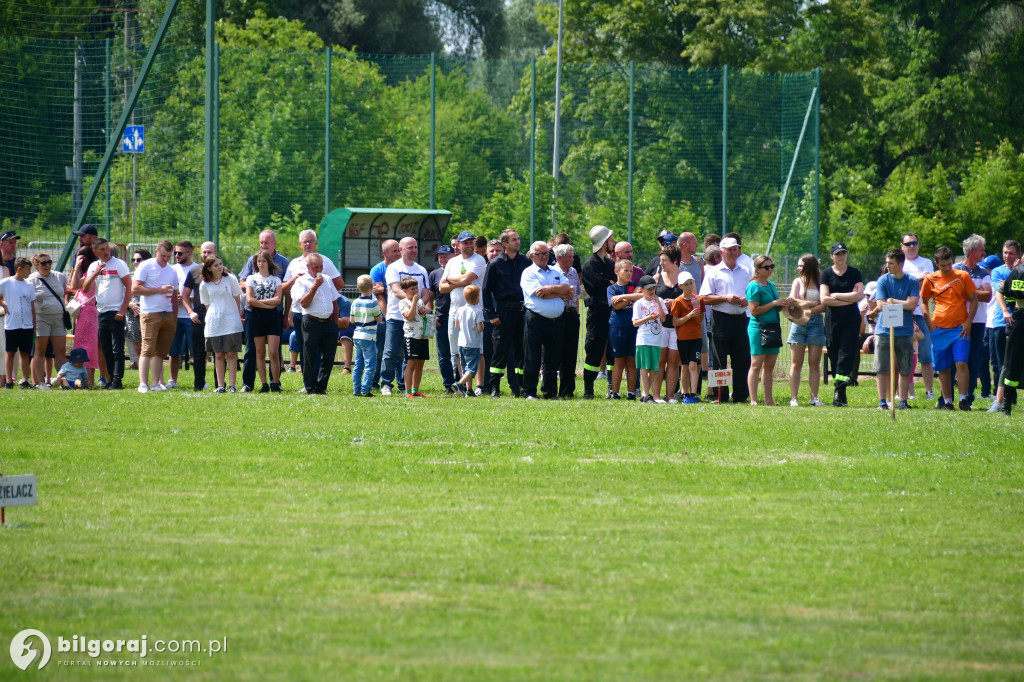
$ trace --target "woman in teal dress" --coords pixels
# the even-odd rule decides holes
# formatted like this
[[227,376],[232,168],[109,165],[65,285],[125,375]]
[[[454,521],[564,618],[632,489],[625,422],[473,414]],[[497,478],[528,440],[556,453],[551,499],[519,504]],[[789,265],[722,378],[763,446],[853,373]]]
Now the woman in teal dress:
[[754,279],[750,281],[745,292],[751,316],[748,326],[748,334],[751,352],[751,364],[747,379],[751,405],[757,405],[757,392],[759,377],[764,386],[765,405],[774,406],[772,378],[780,348],[762,348],[761,343],[761,323],[778,325],[780,321],[779,309],[791,305],[790,299],[780,299],[776,286],[769,280],[775,267],[770,257],[762,255],[754,260]]

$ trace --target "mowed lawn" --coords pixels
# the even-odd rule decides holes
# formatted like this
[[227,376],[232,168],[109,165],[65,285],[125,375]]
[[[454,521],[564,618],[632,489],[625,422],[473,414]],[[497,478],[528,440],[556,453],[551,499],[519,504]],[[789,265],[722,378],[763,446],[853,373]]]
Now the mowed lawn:
[[[334,375],[331,396],[298,396],[299,377],[287,374],[284,395],[0,391],[4,419],[0,473],[39,475],[40,506],[8,510],[8,525],[0,531],[0,580],[4,602],[0,642],[0,679],[233,679],[570,680],[1022,678],[1024,670],[1024,414],[938,413],[929,405],[891,417],[877,410],[870,382],[851,390],[851,409],[644,404],[604,400],[555,403],[438,397],[437,374],[428,374],[428,400],[352,398],[350,378]],[[139,669],[58,667],[57,661],[91,660],[87,655],[57,653],[45,669],[26,674],[14,667],[6,651],[14,634],[27,627],[67,638],[227,639],[227,651],[212,657],[150,654],[149,660],[199,660],[200,667]],[[139,660],[128,654],[105,654],[101,660]]]

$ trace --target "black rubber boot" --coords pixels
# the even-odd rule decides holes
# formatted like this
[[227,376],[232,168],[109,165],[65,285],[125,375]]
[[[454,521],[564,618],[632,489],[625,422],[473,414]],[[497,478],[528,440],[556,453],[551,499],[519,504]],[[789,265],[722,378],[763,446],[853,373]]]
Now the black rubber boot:
[[846,393],[847,383],[844,381],[835,381],[834,390],[833,407],[847,407],[847,398]]

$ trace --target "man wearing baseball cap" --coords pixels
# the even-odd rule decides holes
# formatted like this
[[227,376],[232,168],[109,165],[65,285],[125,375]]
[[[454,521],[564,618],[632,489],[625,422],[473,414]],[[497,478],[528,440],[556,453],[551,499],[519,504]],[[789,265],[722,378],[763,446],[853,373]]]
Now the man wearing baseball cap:
[[864,283],[860,270],[847,265],[848,250],[844,243],[838,242],[831,245],[830,251],[834,264],[823,272],[821,278],[821,302],[826,306],[825,327],[828,358],[834,378],[834,388],[833,407],[847,407],[846,390],[857,374],[860,360],[860,349],[859,336],[861,319],[858,303],[864,296]]
[[607,288],[617,280],[614,269],[614,261],[608,255],[613,251],[615,242],[610,229],[602,225],[596,225],[590,231],[589,235],[592,246],[592,255],[582,265],[581,280],[585,294],[584,302],[587,307],[586,332],[584,344],[585,355],[583,368],[584,388],[583,399],[594,399],[594,383],[606,354],[609,336],[610,318],[610,307],[607,301]]
[[0,254],[2,254],[3,264],[7,269],[5,276],[14,276],[14,261],[16,257],[17,242],[21,237],[13,231],[4,231],[0,236]]
[[659,233],[657,240],[658,240],[659,253],[654,256],[647,266],[644,271],[646,275],[654,276],[660,269],[660,252],[662,248],[669,245],[676,244],[678,238],[670,230],[664,229]]
[[80,248],[76,250],[75,259],[76,261],[83,247],[92,247],[98,236],[97,228],[92,224],[86,224],[72,233],[79,237]]
[[455,327],[455,318],[458,310],[467,304],[464,293],[465,287],[474,284],[480,286],[487,267],[487,261],[475,251],[476,238],[471,231],[462,231],[457,235],[458,255],[447,261],[438,286],[439,292],[450,294],[450,306],[447,324],[442,333],[446,334],[449,340],[449,346],[452,350],[451,357],[452,372],[455,377],[461,376],[458,354],[458,340],[459,332]]
[[[749,338],[746,331],[749,320],[748,302],[746,298],[746,288],[753,276],[753,271],[740,263],[741,247],[734,237],[724,237],[719,245],[723,260],[719,267],[707,269],[700,293],[705,304],[712,308],[712,338],[714,350],[714,367],[720,370],[730,366],[733,373],[732,401],[745,404],[749,398],[749,391],[745,378],[749,371],[751,362]],[[723,393],[718,400],[725,402],[728,396]]]
[[445,268],[455,254],[455,250],[450,245],[444,244],[438,247],[436,257],[439,267],[429,272],[429,287],[434,295],[437,332],[436,333],[436,342],[439,367],[445,392],[450,394],[454,392],[452,385],[455,381],[454,373],[452,365],[452,351],[447,331],[449,326],[451,295],[446,291],[442,291],[440,287]]

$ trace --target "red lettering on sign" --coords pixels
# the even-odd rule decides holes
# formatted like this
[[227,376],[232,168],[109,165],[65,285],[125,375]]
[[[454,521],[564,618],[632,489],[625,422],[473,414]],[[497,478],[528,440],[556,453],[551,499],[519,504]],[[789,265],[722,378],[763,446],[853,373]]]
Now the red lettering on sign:
[[375,227],[375,236],[378,238],[383,238],[388,237],[391,229],[390,225],[386,222],[380,222]]
[[363,232],[365,225],[350,225],[347,231],[348,236],[352,238],[356,238],[360,237]]

